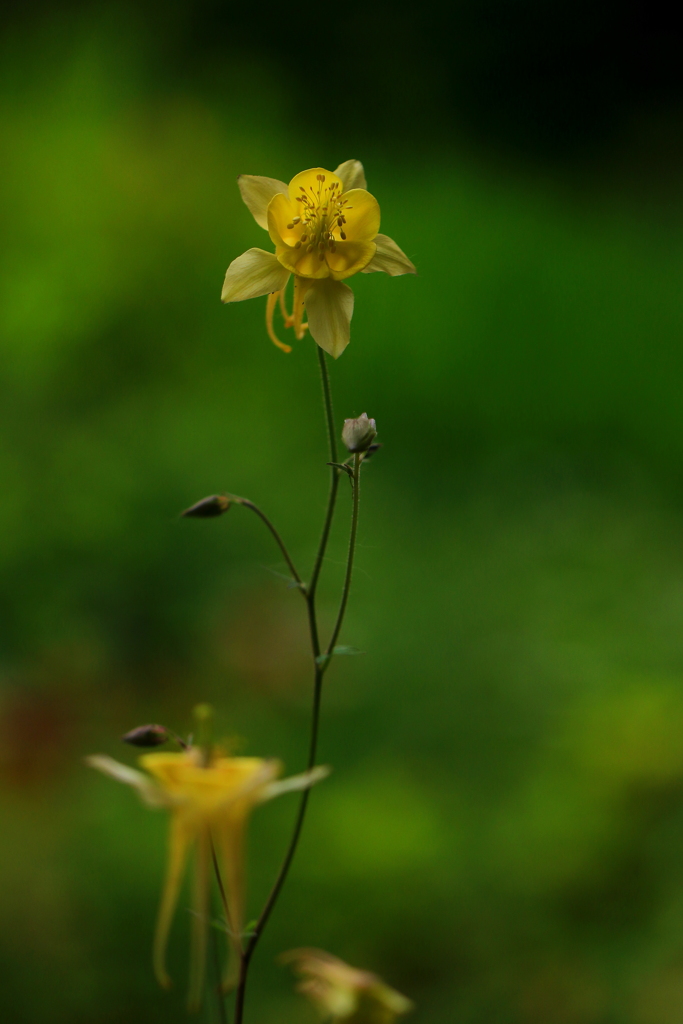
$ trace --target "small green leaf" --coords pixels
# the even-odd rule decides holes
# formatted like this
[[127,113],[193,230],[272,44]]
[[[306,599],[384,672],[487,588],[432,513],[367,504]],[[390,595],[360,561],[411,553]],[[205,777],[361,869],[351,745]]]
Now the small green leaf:
[[261,566],[263,569],[286,582],[288,585],[288,589],[297,589],[302,586],[290,576],[279,572],[276,570],[268,566]]
[[330,462],[329,461],[328,465],[343,471],[350,477],[354,476],[353,475],[353,471],[350,466],[344,463]]
[[333,655],[360,655],[365,653],[365,652],[355,647],[342,645],[344,646],[336,646],[330,654],[324,653],[318,656],[315,660],[318,666],[323,666],[330,660]]

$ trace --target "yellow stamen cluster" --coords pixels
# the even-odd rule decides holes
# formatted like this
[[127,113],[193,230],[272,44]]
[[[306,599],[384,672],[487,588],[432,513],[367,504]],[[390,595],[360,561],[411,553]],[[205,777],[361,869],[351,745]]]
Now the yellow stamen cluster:
[[339,182],[333,182],[325,188],[326,175],[318,173],[317,178],[318,183],[317,190],[312,186],[307,189],[300,185],[302,195],[295,197],[295,201],[301,204],[301,215],[294,217],[287,226],[288,230],[293,230],[300,225],[302,233],[293,248],[299,249],[306,244],[306,252],[311,253],[317,250],[319,260],[324,261],[326,250],[335,253],[337,239],[334,232],[338,232],[340,241],[346,240],[344,229],[346,222],[345,212],[353,208],[347,205],[348,201],[342,197]]

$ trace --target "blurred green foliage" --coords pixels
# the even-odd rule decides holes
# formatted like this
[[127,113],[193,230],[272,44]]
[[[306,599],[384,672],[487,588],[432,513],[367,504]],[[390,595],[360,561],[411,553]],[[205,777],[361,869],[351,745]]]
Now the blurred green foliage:
[[[332,370],[337,416],[374,415],[385,446],[365,472],[358,566],[343,641],[368,653],[333,665],[328,677],[321,756],[336,771],[314,795],[300,856],[254,965],[248,1016],[264,1023],[315,1019],[274,957],[292,946],[317,945],[381,975],[416,1001],[423,1024],[677,1024],[683,1012],[683,606],[681,206],[661,180],[639,196],[633,162],[573,168],[488,158],[446,136],[425,145],[383,145],[356,109],[338,129],[304,121],[284,79],[252,54],[228,64],[214,95],[200,76],[170,82],[151,31],[131,11],[42,17],[5,31],[0,88],[2,167],[0,501],[0,776],[4,824],[0,841],[0,1008],[11,1024],[182,1021],[188,930],[179,914],[171,954],[177,986],[169,996],[156,989],[148,962],[164,853],[164,820],[138,806],[131,794],[82,768],[81,755],[98,750],[124,757],[117,736],[146,720],[188,730],[192,704],[211,699],[230,743],[256,754],[281,756],[293,772],[304,764],[310,681],[302,603],[271,570],[283,568],[261,524],[237,507],[217,521],[179,521],[177,512],[205,495],[226,489],[253,498],[275,519],[302,566],[312,561],[327,490],[326,451],[314,352],[307,341],[286,358],[265,337],[263,300],[222,308],[219,289],[227,262],[264,238],[240,201],[234,178],[242,171],[287,179],[303,167],[361,157],[388,232],[418,264],[418,279],[358,276],[351,346]],[[293,797],[259,811],[251,835],[251,907],[256,912],[279,862],[294,810]],[[332,617],[345,555],[348,507],[341,501],[321,595],[327,620]]]

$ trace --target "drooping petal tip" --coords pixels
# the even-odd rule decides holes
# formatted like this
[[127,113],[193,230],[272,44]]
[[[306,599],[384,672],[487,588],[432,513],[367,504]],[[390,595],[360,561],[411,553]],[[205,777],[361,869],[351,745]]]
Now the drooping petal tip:
[[153,969],[158,983],[165,988],[170,988],[172,983],[166,968],[166,949],[171,925],[179,894],[189,850],[197,835],[198,823],[182,811],[177,810],[172,814],[170,826],[168,858],[165,880],[156,925],[153,946]]
[[329,278],[319,281],[312,281],[306,294],[305,303],[310,333],[316,343],[335,359],[340,356],[350,341],[350,322],[353,314],[354,298],[352,290],[342,282]]

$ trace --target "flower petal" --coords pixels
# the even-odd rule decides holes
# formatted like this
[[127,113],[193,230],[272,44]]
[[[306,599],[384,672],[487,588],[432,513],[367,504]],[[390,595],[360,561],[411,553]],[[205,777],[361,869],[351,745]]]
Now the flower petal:
[[336,359],[343,351],[349,342],[350,330],[350,321],[353,313],[354,297],[350,288],[341,282],[330,278],[312,282],[305,299],[306,308],[310,333],[318,345]]
[[394,241],[386,235],[378,234],[375,238],[377,250],[373,258],[367,266],[363,269],[362,273],[384,272],[392,276],[398,276],[409,273],[417,274],[415,266]]
[[372,260],[375,254],[375,242],[343,241],[335,242],[335,252],[326,252],[326,260],[333,278],[339,280],[349,277],[363,270]]
[[148,776],[141,772],[115,760],[107,755],[92,755],[85,758],[87,764],[114,779],[135,788],[144,802],[151,807],[169,806],[170,801],[164,793]]
[[364,189],[356,188],[344,193],[342,199],[345,203],[343,210],[346,221],[344,232],[349,241],[373,241],[379,229],[380,223],[380,208],[376,198]]
[[289,274],[283,267],[274,254],[258,248],[252,248],[235,259],[230,265],[227,271],[222,291],[221,300],[225,303],[245,300],[281,290],[286,285]]
[[[242,945],[242,934],[244,927],[245,892],[244,861],[244,848],[246,827],[249,815],[255,804],[262,802],[264,791],[281,770],[281,763],[274,758],[263,762],[261,767],[235,794],[233,799],[219,808],[214,820],[215,833],[222,863],[222,874],[227,905],[225,909],[228,928],[228,935],[231,951],[222,980],[223,991],[229,991],[237,985]],[[225,759],[224,764],[235,759]]]
[[414,1007],[414,1003],[409,999],[394,989],[382,982],[378,982],[370,991],[370,993],[384,1009],[390,1012],[391,1014],[402,1015],[410,1011]]
[[222,980],[222,988],[225,993],[236,987],[238,979],[245,910],[245,889],[244,854],[246,819],[245,813],[231,813],[222,816],[215,829],[215,834],[221,861],[221,870],[227,904],[225,908],[228,932],[229,954]]
[[196,835],[196,821],[182,811],[175,811],[171,817],[169,841],[169,852],[166,877],[157,922],[153,946],[153,962],[155,975],[160,985],[166,988],[170,987],[171,981],[165,967],[165,955],[170,927],[177,902],[183,874],[190,846]]
[[329,775],[331,771],[330,766],[317,766],[311,770],[282,780],[273,782],[265,787],[260,798],[261,802],[267,801],[287,792],[303,790],[309,788]]
[[[336,182],[339,187],[339,193],[344,190],[343,182],[337,175],[324,168],[316,167],[299,172],[290,182],[288,188],[288,194],[293,205],[302,191],[317,197],[319,190],[329,189],[330,185]],[[324,175],[324,182],[319,180],[318,175]]]
[[266,177],[249,175],[239,175],[237,180],[241,195],[244,202],[261,228],[267,229],[267,208],[274,195],[281,193],[287,196],[287,185],[279,180]]
[[[272,782],[282,770],[282,764],[277,758],[263,759],[256,769],[221,803],[222,808],[234,805],[242,805],[247,808],[261,801],[260,792]],[[228,763],[238,760],[251,760],[255,761],[259,759],[247,759],[227,758],[218,760],[217,764]]]
[[299,238],[302,230],[298,227],[289,229],[288,225],[292,222],[292,218],[296,215],[294,211],[294,205],[286,195],[279,194],[273,197],[267,209],[266,221],[271,240],[276,246],[283,243],[293,246]]
[[342,182],[343,189],[346,190],[358,188],[367,189],[367,185],[363,166],[361,162],[355,159],[351,159],[344,162],[338,166],[334,173]]
[[320,260],[317,248],[310,252],[304,247],[297,249],[282,243],[276,246],[276,256],[281,265],[288,271],[304,278],[319,279],[328,277],[330,273],[328,265],[324,258]]

